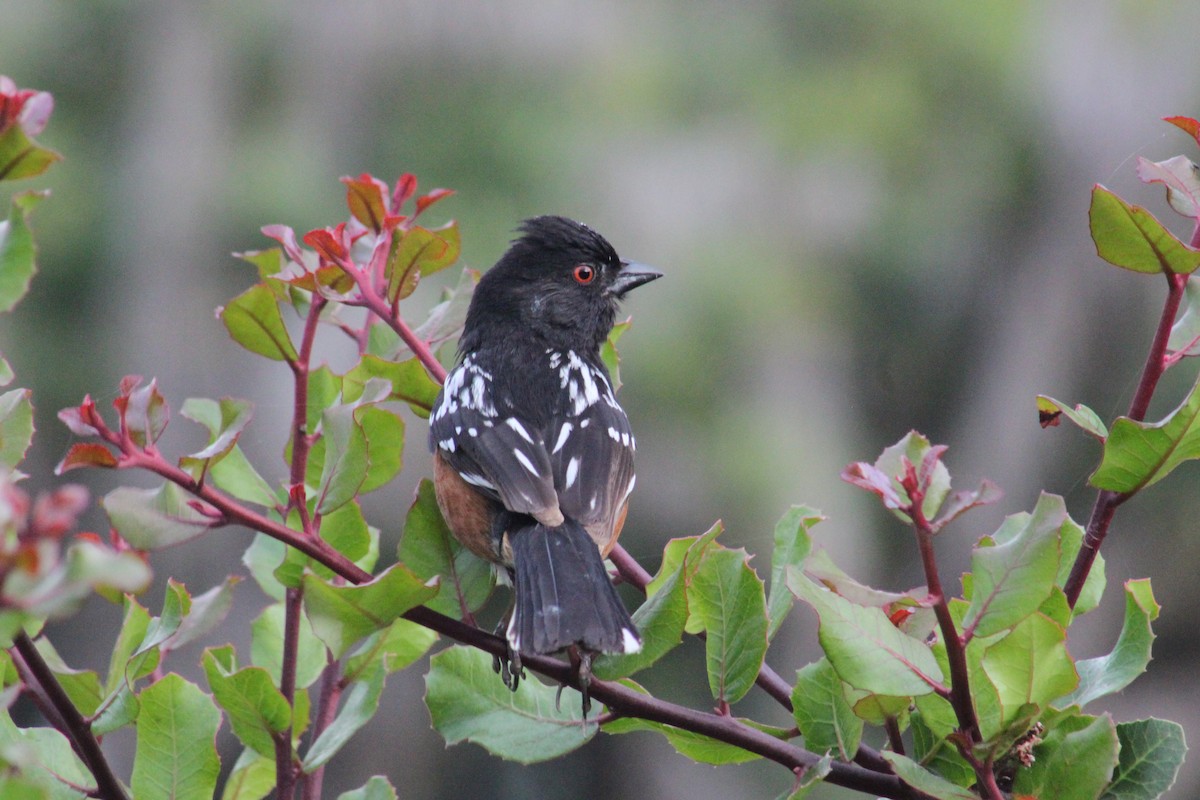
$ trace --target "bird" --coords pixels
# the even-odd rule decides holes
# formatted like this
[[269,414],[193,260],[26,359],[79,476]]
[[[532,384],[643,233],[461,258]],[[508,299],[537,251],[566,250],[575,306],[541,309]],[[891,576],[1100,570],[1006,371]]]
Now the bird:
[[521,653],[550,654],[567,651],[580,675],[586,716],[588,671],[593,653],[633,653],[641,649],[640,633],[611,582],[603,560],[617,543],[635,484],[634,457],[636,443],[627,415],[615,398],[613,381],[599,353],[614,324],[620,301],[633,289],[663,276],[659,270],[621,259],[611,244],[591,227],[565,217],[549,215],[524,220],[505,254],[480,278],[470,302],[454,366],[449,371],[430,413],[429,445],[434,455],[434,481],[438,505],[452,534],[467,550],[493,563],[513,586],[514,601],[505,632],[508,656],[495,662],[505,684],[515,691],[521,675]]

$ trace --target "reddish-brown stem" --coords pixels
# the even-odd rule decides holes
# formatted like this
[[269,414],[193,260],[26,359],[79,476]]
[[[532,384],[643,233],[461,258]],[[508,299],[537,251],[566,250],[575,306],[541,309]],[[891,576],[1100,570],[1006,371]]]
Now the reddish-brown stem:
[[312,437],[307,428],[308,382],[312,349],[321,312],[327,303],[326,299],[313,292],[297,359],[289,362],[294,378],[292,433],[292,453],[289,478],[292,486],[303,485]]
[[[280,686],[280,692],[290,707],[294,705],[299,633],[300,628],[302,593],[299,588],[287,588],[285,595],[285,609]],[[274,737],[276,763],[277,799],[288,800],[293,797],[296,775],[292,744],[292,732],[290,727]]]
[[[335,719],[343,687],[340,675],[340,663],[329,655],[327,664],[322,674],[320,694],[317,711],[309,741],[316,741]],[[322,765],[303,778],[302,793],[303,800],[319,800],[322,795],[323,776],[326,768]]]
[[969,675],[964,642],[958,631],[950,611],[945,593],[941,584],[933,544],[933,531],[921,507],[924,494],[909,488],[912,505],[905,509],[912,520],[928,591],[946,650],[950,673],[950,682],[948,698],[955,712],[960,728],[976,743],[983,739],[970,694]]
[[87,722],[67,695],[27,634],[21,631],[14,639],[13,650],[17,661],[23,665],[22,672],[29,674],[37,688],[55,710],[61,722],[60,732],[67,736],[75,750],[86,764],[96,781],[96,794],[106,800],[125,800],[127,796],[123,787],[113,772]]
[[905,755],[905,748],[899,724],[897,720],[894,716],[885,717],[884,726],[888,739],[889,746],[891,747],[892,751],[900,755]]
[[395,331],[424,366],[437,383],[443,383],[446,376],[446,370],[433,354],[427,342],[420,339],[379,293],[371,281],[370,274],[357,269],[352,265],[341,265],[343,270],[354,280],[359,290],[360,299],[356,302],[387,323]]
[[[1185,293],[1188,275],[1167,273],[1168,291],[1159,320],[1127,417],[1136,421],[1144,420],[1159,380],[1172,361],[1167,351],[1170,334]],[[1085,536],[1064,587],[1064,592],[1070,606],[1074,608],[1110,526],[1116,507],[1133,495],[1101,490],[1098,494],[1086,528]],[[1192,247],[1200,247],[1200,222],[1194,230],[1191,243]]]

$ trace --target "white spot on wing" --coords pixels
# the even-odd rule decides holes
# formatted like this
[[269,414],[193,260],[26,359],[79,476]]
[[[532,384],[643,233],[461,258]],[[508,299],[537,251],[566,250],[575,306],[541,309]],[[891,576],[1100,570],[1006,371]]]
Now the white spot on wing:
[[540,474],[538,470],[528,456],[518,448],[514,448],[513,453],[514,456],[517,460],[527,471],[536,476]]
[[505,424],[513,430],[523,439],[530,444],[534,444],[534,440],[529,434],[521,422],[516,417],[509,417],[504,420]]
[[467,472],[460,472],[459,474],[462,479],[469,484],[482,488],[490,490],[495,490],[495,486],[485,478],[476,474]]
[[627,628],[622,629],[623,641],[623,652],[626,654],[641,652],[642,644],[634,632]]
[[570,459],[568,463],[565,475],[565,482],[564,489],[569,489],[574,483],[577,477],[581,459],[577,456]]
[[555,454],[559,452],[565,444],[570,434],[573,429],[573,425],[569,422],[564,422],[560,429],[560,431],[554,447],[551,454]]

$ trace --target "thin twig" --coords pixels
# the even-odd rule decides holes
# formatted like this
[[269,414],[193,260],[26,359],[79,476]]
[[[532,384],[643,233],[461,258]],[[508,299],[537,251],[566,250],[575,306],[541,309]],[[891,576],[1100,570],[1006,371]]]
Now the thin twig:
[[37,685],[56,710],[66,727],[59,729],[70,741],[96,780],[98,795],[105,800],[125,800],[128,796],[112,770],[87,722],[67,695],[27,634],[22,632],[14,638],[14,651],[24,663]]

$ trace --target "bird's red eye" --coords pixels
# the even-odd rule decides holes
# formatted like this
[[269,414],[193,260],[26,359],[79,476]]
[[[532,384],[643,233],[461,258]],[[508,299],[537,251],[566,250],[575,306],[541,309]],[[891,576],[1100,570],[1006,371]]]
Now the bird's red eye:
[[596,273],[595,269],[589,265],[585,264],[581,264],[574,267],[573,276],[576,281],[581,284],[589,284],[594,280]]

